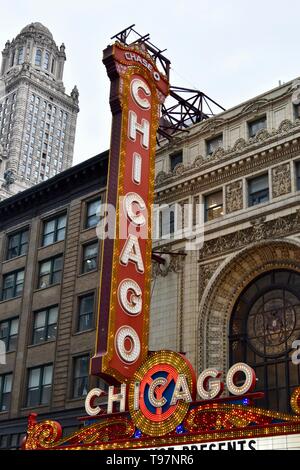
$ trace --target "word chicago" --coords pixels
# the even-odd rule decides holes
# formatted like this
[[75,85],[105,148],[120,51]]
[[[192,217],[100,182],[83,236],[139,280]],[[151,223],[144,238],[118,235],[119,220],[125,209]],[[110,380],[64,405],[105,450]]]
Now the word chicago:
[[[93,416],[105,413],[110,414],[114,412],[114,407],[117,403],[121,412],[126,411],[127,397],[127,385],[122,383],[118,392],[115,386],[110,386],[108,390],[107,405],[106,411],[99,406],[95,404],[96,399],[107,394],[99,388],[92,389],[88,394],[85,401],[85,408],[88,415]],[[235,396],[241,396],[254,390],[256,383],[256,376],[254,370],[248,365],[244,363],[237,363],[230,368],[225,377],[225,381],[228,391]],[[199,376],[197,382],[197,392],[201,400],[212,400],[217,398],[223,393],[225,384],[222,379],[222,372],[212,368],[204,370]],[[189,388],[187,380],[184,374],[179,374],[174,386],[174,388],[170,402],[170,405],[175,405],[181,400],[187,403],[194,401],[193,393]],[[148,399],[154,407],[159,408],[167,401],[161,392],[161,387],[165,386],[164,377],[158,377],[152,382],[148,392]],[[134,404],[133,408],[136,412],[140,407],[140,382],[134,382],[134,394],[133,396]],[[240,382],[236,384],[238,376]],[[240,379],[243,375],[243,380]]]

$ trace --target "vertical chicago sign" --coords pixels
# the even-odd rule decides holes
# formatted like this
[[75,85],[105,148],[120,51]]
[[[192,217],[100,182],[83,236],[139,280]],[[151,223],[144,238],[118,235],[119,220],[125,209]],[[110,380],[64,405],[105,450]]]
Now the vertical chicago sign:
[[157,128],[159,123],[160,105],[164,102],[169,90],[167,78],[161,74],[149,55],[139,47],[131,47],[115,43],[104,51],[103,61],[111,82],[110,103],[113,116],[107,190],[107,207],[115,207],[114,230],[114,237],[108,237],[103,241],[102,268],[95,354],[91,361],[91,374],[105,377],[110,382],[128,382],[147,357],[148,351],[148,339],[150,296],[151,253],[152,249],[151,230],[151,213],[154,189],[154,164]]

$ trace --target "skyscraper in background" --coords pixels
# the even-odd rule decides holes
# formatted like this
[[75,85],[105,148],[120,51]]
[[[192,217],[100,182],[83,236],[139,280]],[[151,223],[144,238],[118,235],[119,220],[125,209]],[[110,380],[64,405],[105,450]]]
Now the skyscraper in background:
[[64,44],[57,46],[49,29],[37,22],[24,27],[12,43],[8,40],[2,53],[2,63],[0,73],[0,200],[47,179],[68,168],[72,165],[79,97],[78,88],[74,87],[70,95],[66,94],[63,79],[64,65],[66,57]]

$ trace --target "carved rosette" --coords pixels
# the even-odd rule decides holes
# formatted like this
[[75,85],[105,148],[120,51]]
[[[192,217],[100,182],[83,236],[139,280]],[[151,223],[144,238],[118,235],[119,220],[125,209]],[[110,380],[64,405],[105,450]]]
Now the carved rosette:
[[286,163],[272,169],[272,193],[274,198],[287,194],[291,191],[291,179],[290,164]]
[[226,213],[230,213],[243,209],[243,184],[242,179],[238,181],[234,182],[226,186]]

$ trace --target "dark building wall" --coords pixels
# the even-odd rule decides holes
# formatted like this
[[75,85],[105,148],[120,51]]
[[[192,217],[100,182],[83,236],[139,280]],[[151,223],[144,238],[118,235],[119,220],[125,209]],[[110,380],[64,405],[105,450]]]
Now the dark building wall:
[[[80,295],[91,292],[95,292],[94,319],[97,307],[99,280],[101,242],[99,242],[98,259],[98,268],[88,273],[81,274],[83,245],[88,242],[97,241],[96,228],[85,228],[87,202],[99,197],[105,201],[105,191],[108,153],[106,152],[70,169],[43,183],[4,201],[0,205],[0,287],[3,288],[3,275],[25,268],[25,282],[22,296],[0,302],[0,321],[19,316],[19,330],[16,350],[6,354],[6,364],[0,364],[0,374],[13,373],[12,388],[9,411],[0,412],[0,447],[14,447],[15,436],[23,434],[26,429],[27,418],[30,413],[35,412],[42,417],[60,419],[63,425],[70,429],[78,425],[77,419],[84,411],[84,398],[76,399],[72,398],[73,368],[74,357],[93,353],[95,337],[95,323],[89,331],[77,332],[78,308],[78,299]],[[26,398],[28,379],[28,369],[46,364],[53,364],[53,372],[51,398],[49,404],[30,408],[26,406]],[[56,339],[32,345],[33,312],[55,305],[59,305]],[[39,263],[58,255],[63,255],[62,282],[46,288],[38,289],[38,275]],[[54,216],[67,213],[67,223],[65,239],[47,246],[41,246],[44,221]],[[8,235],[24,227],[29,228],[29,244],[27,254],[6,261]],[[97,378],[90,378],[89,386],[96,386]]]

